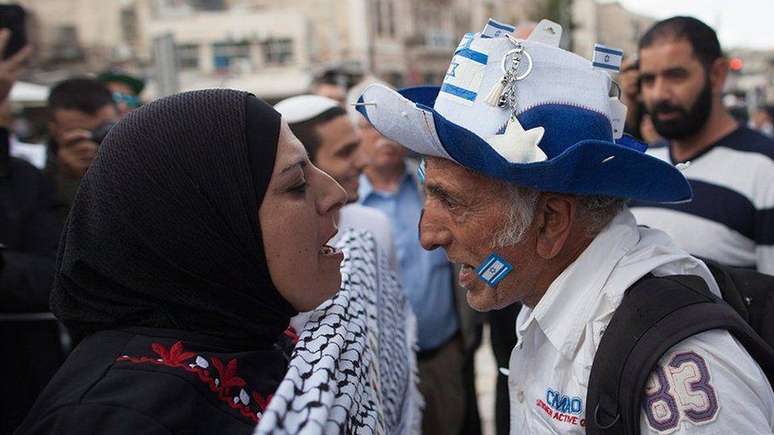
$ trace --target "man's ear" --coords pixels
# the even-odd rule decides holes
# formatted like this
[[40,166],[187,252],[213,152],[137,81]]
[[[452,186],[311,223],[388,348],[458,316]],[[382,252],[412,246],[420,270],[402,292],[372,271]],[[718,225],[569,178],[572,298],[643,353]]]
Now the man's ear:
[[50,120],[47,123],[47,128],[49,133],[52,137],[56,136],[58,132],[58,128],[57,124],[54,121]]
[[536,212],[535,224],[537,229],[536,252],[542,258],[548,260],[557,256],[562,250],[570,234],[577,210],[577,202],[575,198],[567,195],[551,193],[544,193],[539,200]]
[[718,95],[722,94],[729,71],[729,63],[728,59],[724,57],[720,57],[711,64],[708,70],[708,74],[711,85],[712,86],[713,94]]

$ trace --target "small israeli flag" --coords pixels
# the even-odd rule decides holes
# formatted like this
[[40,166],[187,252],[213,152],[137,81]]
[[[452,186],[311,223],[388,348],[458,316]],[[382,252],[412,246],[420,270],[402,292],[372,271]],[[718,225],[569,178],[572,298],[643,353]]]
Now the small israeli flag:
[[417,175],[421,184],[424,184],[425,180],[426,163],[425,159],[422,159],[419,164],[417,171]]
[[475,49],[471,47],[474,41],[474,34],[465,34],[457,49],[447,72],[440,90],[439,97],[443,97],[458,103],[469,106],[473,105],[478,95],[484,75],[484,71],[488,61],[488,54],[483,51]]
[[595,44],[594,49],[594,53],[592,61],[593,67],[615,72],[619,72],[622,63],[623,51],[619,49],[610,48],[600,44]]
[[490,38],[503,37],[514,32],[515,27],[510,25],[499,22],[493,19],[489,18],[487,24],[481,34],[481,38]]
[[482,262],[476,270],[476,272],[480,279],[487,283],[491,287],[493,287],[499,283],[509,273],[513,270],[513,266],[497,255],[493,253],[487,259]]

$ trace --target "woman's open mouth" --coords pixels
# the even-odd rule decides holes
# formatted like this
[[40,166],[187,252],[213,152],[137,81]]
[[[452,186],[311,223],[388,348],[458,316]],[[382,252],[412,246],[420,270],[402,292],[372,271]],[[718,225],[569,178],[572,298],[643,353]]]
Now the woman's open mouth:
[[339,249],[326,244],[320,249],[319,253],[324,256],[334,256],[340,254],[342,251]]

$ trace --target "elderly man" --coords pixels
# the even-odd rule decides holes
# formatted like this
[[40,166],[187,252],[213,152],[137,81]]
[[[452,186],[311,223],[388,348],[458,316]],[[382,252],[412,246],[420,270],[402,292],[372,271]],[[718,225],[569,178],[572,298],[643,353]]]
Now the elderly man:
[[[521,302],[525,305],[515,323],[519,339],[510,361],[511,433],[584,433],[592,428],[586,401],[590,373],[600,339],[628,289],[643,278],[677,275],[694,275],[710,292],[719,293],[717,284],[704,264],[681,250],[662,232],[639,227],[625,205],[628,198],[660,202],[689,201],[692,190],[677,168],[643,153],[645,146],[621,136],[626,110],[610,90],[614,87],[606,71],[619,67],[621,51],[596,46],[593,63],[558,48],[561,27],[543,20],[527,40],[517,39],[501,24],[493,21],[480,33],[465,35],[454,56],[442,86],[393,91],[378,85],[366,88],[357,107],[381,133],[427,157],[424,212],[420,225],[422,246],[427,249],[443,247],[452,261],[463,265],[459,278],[467,290],[467,301],[482,312]],[[774,395],[762,370],[746,351],[726,330],[712,330],[694,335],[668,350],[655,365],[649,382],[642,391],[640,433],[770,433],[774,425]]]

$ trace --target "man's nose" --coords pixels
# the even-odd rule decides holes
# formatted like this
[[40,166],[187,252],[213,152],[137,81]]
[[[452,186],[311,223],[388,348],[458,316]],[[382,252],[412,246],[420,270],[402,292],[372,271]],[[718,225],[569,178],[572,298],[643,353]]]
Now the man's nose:
[[421,246],[426,250],[430,251],[440,247],[444,247],[449,245],[451,241],[451,233],[440,221],[437,215],[432,208],[422,208],[419,223],[419,237]]
[[355,154],[354,163],[355,168],[361,173],[370,163],[370,156],[364,151],[363,147],[359,147]]
[[651,90],[652,99],[657,102],[669,101],[671,96],[671,89],[667,82],[661,77],[656,77],[653,82]]

